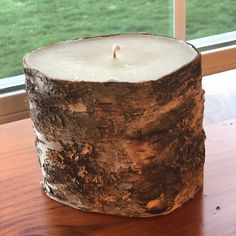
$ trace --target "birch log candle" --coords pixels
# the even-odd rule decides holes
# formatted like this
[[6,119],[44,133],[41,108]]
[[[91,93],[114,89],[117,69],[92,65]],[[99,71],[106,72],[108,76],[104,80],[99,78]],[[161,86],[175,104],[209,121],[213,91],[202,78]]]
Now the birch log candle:
[[30,111],[36,138],[36,146],[43,177],[42,185],[43,189],[50,198],[75,208],[85,211],[133,217],[148,217],[169,213],[182,205],[196,194],[203,184],[203,171],[205,151],[204,147],[205,135],[202,127],[204,98],[201,83],[201,59],[199,54],[191,45],[175,39],[145,34],[133,34],[129,35],[115,35],[82,39],[63,42],[41,48],[28,54],[24,58],[24,66],[26,78],[26,88],[30,105]]

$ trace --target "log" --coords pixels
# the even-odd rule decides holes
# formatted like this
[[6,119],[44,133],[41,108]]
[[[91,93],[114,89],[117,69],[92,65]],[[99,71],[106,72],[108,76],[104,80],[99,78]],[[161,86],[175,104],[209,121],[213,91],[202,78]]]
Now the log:
[[51,77],[32,67],[26,55],[24,59],[24,69],[26,77],[26,88],[35,135],[35,143],[43,176],[42,187],[44,192],[52,199],[78,209],[85,211],[132,217],[149,217],[167,214],[180,207],[187,201],[195,196],[203,184],[203,172],[205,152],[204,144],[205,136],[202,125],[204,104],[204,97],[201,82],[201,58],[198,52],[195,58],[175,71],[156,80],[147,80],[140,82],[96,82],[61,80]]

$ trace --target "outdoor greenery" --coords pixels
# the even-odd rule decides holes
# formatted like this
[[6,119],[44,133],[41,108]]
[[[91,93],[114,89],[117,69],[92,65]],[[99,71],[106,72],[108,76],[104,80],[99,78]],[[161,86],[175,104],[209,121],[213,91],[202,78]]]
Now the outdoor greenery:
[[186,0],[187,4],[187,26],[186,24],[187,30],[187,39],[194,39],[208,36],[227,32],[236,31],[236,1],[234,0]]
[[[162,0],[99,0],[101,1],[90,0],[1,0],[0,11],[0,78],[22,74],[22,58],[25,53],[41,46],[51,43],[63,40],[83,37],[86,36],[116,33],[139,32],[147,32],[164,35],[172,36],[173,32],[172,22],[173,18],[172,11],[173,0],[166,1]],[[235,0],[206,0],[202,1],[194,0],[187,0],[187,38],[192,39],[235,30],[236,22],[236,7]]]

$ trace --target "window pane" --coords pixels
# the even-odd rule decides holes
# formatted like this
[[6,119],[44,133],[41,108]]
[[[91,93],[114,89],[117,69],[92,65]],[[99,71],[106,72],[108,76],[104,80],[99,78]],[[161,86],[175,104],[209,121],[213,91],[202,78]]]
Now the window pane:
[[172,13],[172,9],[173,1],[153,0],[154,1],[140,0],[100,0],[102,1],[89,0],[1,0],[0,13],[0,78],[22,74],[22,58],[25,53],[31,50],[47,44],[63,40],[83,37],[86,36],[107,34],[135,32],[147,32],[164,35],[172,36],[173,32],[172,25],[173,18]]
[[187,13],[186,32],[188,40],[193,39],[219,34],[236,30],[236,0],[206,0],[202,1],[196,0],[186,0],[187,4]]

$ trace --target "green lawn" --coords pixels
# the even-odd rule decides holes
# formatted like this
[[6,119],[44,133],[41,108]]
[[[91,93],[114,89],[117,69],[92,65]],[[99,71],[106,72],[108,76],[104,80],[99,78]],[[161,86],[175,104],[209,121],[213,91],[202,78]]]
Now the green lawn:
[[[46,44],[63,40],[93,35],[97,35],[115,33],[140,32],[147,32],[164,35],[172,35],[173,30],[172,23],[172,0],[167,1],[143,0],[99,0],[101,1],[88,0],[1,0],[0,5],[0,78],[12,76],[23,73],[22,68],[22,58],[25,53],[31,50]],[[197,38],[210,35],[236,30],[236,4],[235,0],[206,0],[202,1],[192,0],[187,0],[187,31],[188,39]]]
[[203,37],[232,31],[236,31],[236,0],[186,0],[187,4],[187,39],[194,39]]

